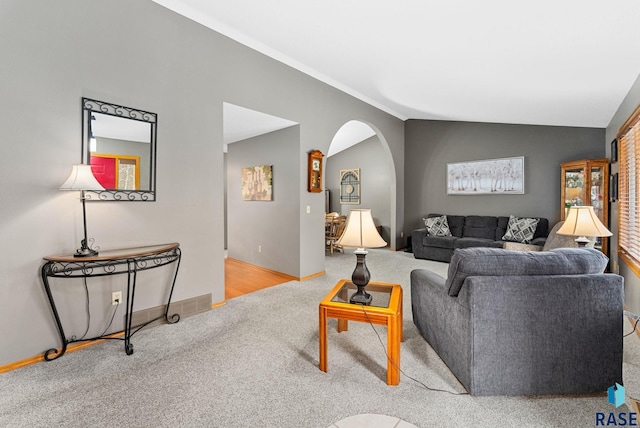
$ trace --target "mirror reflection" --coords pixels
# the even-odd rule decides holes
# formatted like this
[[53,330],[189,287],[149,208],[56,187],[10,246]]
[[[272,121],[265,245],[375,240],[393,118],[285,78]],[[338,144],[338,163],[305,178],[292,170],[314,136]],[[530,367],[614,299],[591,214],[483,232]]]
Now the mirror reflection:
[[92,171],[98,181],[107,190],[99,192],[90,192],[88,196],[92,200],[114,200],[151,201],[155,200],[155,140],[157,115],[136,109],[83,98],[83,149],[84,163],[92,164]]

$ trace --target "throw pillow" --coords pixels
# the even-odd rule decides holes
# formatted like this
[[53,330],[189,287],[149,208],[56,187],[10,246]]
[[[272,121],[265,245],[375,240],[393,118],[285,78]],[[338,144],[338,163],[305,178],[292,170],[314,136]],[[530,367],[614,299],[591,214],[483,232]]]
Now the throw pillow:
[[423,218],[426,228],[428,235],[435,236],[452,236],[448,225],[447,218],[444,214],[443,216],[427,218]]
[[506,233],[502,238],[502,240],[529,244],[533,238],[539,219],[531,218],[522,218],[511,215],[508,224]]

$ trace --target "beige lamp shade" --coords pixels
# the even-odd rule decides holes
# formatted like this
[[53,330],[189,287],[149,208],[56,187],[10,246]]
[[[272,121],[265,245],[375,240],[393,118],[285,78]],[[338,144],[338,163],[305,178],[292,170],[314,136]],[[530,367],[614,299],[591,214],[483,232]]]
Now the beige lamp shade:
[[596,237],[607,237],[613,235],[600,220],[594,211],[592,206],[571,206],[566,219],[560,230],[559,228],[556,234],[573,236]]
[[72,171],[68,179],[60,186],[60,190],[105,190],[103,186],[97,181],[91,170],[91,166],[84,164],[78,164],[72,166]]
[[381,237],[376,228],[372,217],[370,209],[351,210],[347,220],[346,226],[342,235],[336,243],[346,247],[371,248],[383,247],[387,245],[386,241]]

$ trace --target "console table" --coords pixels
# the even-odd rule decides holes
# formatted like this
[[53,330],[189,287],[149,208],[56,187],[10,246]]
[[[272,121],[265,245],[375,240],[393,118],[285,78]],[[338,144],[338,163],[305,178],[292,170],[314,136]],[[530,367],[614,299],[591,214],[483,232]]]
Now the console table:
[[[123,274],[127,274],[127,288],[124,338],[117,338],[124,341],[126,354],[130,356],[133,352],[131,337],[138,331],[149,324],[163,318],[169,323],[177,323],[180,319],[179,314],[168,315],[172,296],[179,268],[181,256],[181,251],[178,243],[165,244],[108,250],[103,250],[97,256],[87,257],[76,257],[72,254],[66,255],[44,257],[45,263],[41,269],[41,276],[62,343],[62,349],[53,348],[44,352],[44,359],[48,361],[60,358],[66,351],[69,343],[111,338],[113,337],[102,336],[69,340],[65,335],[50,287],[49,278],[81,278],[96,277]],[[164,314],[140,325],[132,326],[132,317],[136,286],[137,272],[168,265],[173,263],[176,265]]]

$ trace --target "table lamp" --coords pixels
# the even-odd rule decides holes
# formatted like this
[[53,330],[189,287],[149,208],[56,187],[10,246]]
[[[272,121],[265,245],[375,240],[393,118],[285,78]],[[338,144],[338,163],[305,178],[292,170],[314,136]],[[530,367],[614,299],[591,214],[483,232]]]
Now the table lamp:
[[370,294],[366,293],[365,288],[370,279],[370,273],[365,262],[365,257],[367,252],[366,248],[371,248],[384,247],[387,243],[382,239],[375,226],[370,209],[356,209],[351,211],[348,217],[345,229],[341,237],[338,239],[337,244],[347,247],[356,247],[354,253],[357,257],[357,263],[352,275],[352,282],[358,287],[357,291],[350,299],[350,303],[368,305],[371,303],[372,298]]
[[72,171],[69,177],[62,185],[59,189],[62,190],[80,190],[83,212],[84,239],[82,239],[80,248],[76,250],[75,257],[86,257],[98,255],[98,252],[88,246],[85,201],[86,200],[85,193],[86,190],[98,191],[99,190],[105,190],[103,186],[97,181],[91,170],[91,165],[78,164],[72,166]]
[[591,206],[572,206],[569,209],[565,222],[556,233],[561,235],[578,236],[575,240],[579,247],[583,247],[590,242],[589,237],[607,237],[613,235],[599,219]]

